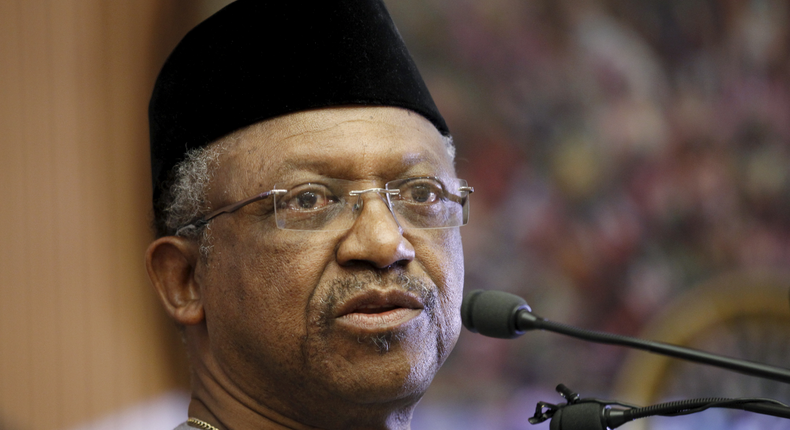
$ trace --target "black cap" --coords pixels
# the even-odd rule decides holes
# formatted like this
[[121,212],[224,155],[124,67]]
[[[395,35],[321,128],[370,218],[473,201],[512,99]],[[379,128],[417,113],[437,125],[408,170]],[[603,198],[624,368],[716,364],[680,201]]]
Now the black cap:
[[206,145],[236,130],[263,120],[294,112],[330,106],[349,105],[376,105],[402,107],[417,112],[433,123],[440,133],[448,135],[449,131],[382,1],[378,0],[341,0],[297,1],[239,0],[229,5],[191,30],[178,45],[166,61],[156,81],[149,107],[149,118],[154,206],[158,219],[161,214],[158,202],[173,167],[184,158],[188,150]]

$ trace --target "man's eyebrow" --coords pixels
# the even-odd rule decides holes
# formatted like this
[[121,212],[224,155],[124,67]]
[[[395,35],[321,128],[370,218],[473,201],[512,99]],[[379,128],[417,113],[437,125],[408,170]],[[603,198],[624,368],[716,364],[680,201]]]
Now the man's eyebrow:
[[[306,170],[319,172],[338,169],[338,159],[329,156],[328,157],[319,159],[310,159],[301,157],[285,160],[282,165],[281,173],[297,170]],[[413,152],[404,155],[398,161],[401,168],[405,170],[422,163],[434,164],[435,160],[426,153],[422,152]]]

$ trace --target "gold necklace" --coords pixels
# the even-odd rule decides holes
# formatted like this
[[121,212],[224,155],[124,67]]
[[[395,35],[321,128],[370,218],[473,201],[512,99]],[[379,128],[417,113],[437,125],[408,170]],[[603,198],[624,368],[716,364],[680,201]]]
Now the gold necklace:
[[195,424],[196,425],[206,430],[219,430],[218,428],[210,424],[199,419],[193,417],[189,417],[187,421],[187,423]]

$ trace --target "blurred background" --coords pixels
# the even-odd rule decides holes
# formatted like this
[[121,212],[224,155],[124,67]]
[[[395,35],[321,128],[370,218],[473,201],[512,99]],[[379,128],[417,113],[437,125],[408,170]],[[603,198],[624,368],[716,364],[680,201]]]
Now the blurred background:
[[[681,344],[790,368],[790,2],[772,0],[388,0],[388,6],[456,140],[458,174],[475,187],[470,225],[463,228],[466,261],[466,289],[504,289],[524,297],[541,317],[580,326]],[[0,352],[0,430],[87,429],[170,429],[186,418],[186,370],[177,335],[161,311],[145,276],[142,255],[149,241],[150,184],[146,107],[155,76],[168,53],[189,28],[229,2],[220,0],[50,0],[7,0],[0,2]],[[562,382],[586,397],[608,397],[646,405],[669,399],[715,396],[769,397],[790,403],[790,390],[782,384],[545,333],[530,333],[516,340],[495,340],[465,332],[415,414],[413,429],[548,429],[548,424],[528,425],[537,401],[562,402],[553,387]],[[787,427],[780,419],[710,410],[702,414],[627,424],[622,428],[669,428],[766,429]]]

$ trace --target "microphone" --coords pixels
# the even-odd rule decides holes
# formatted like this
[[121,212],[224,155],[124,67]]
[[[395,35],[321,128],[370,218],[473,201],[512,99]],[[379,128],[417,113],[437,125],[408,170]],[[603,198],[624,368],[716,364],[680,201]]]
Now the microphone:
[[565,429],[584,430],[607,430],[614,427],[607,426],[608,423],[604,414],[605,407],[596,403],[578,403],[576,404],[571,404],[563,408],[556,411],[552,418],[550,425],[550,430],[561,430]]
[[462,323],[469,331],[490,337],[506,339],[512,339],[520,336],[525,332],[517,327],[519,316],[522,312],[530,314],[532,310],[522,298],[506,292],[476,290],[465,296],[462,302],[461,313]]
[[506,339],[519,337],[527,331],[539,329],[554,332],[581,339],[599,343],[626,346],[672,357],[719,367],[749,375],[790,383],[790,370],[760,363],[727,357],[669,344],[607,333],[586,330],[563,324],[550,321],[536,315],[522,298],[506,292],[477,290],[466,295],[463,300],[461,309],[462,323],[469,331],[491,337]]
[[776,400],[761,398],[706,398],[675,401],[644,407],[640,407],[616,401],[591,398],[584,399],[563,384],[559,384],[556,389],[568,403],[556,405],[543,402],[537,404],[535,415],[528,421],[532,424],[538,424],[550,418],[550,430],[609,430],[617,428],[626,423],[638,419],[653,416],[662,416],[669,417],[701,412],[710,408],[722,408],[737,409],[784,418],[790,418],[790,407]]
[[509,339],[518,337],[530,330],[539,329],[554,331],[558,331],[556,326],[561,324],[551,322],[534,314],[524,299],[512,294],[500,291],[491,291],[477,290],[470,293],[463,299],[461,309],[462,323],[469,331],[491,337]]

